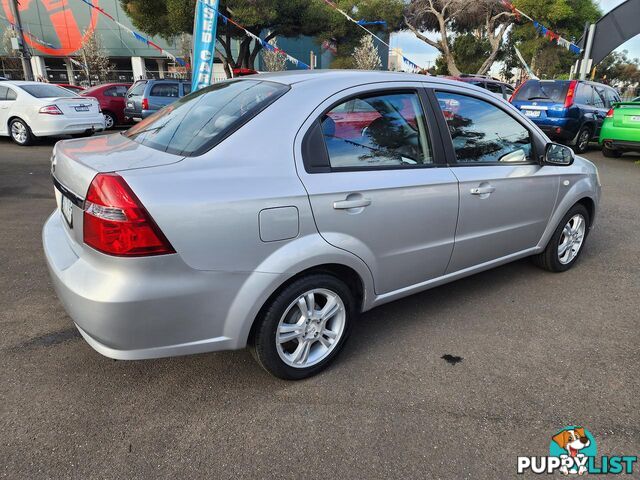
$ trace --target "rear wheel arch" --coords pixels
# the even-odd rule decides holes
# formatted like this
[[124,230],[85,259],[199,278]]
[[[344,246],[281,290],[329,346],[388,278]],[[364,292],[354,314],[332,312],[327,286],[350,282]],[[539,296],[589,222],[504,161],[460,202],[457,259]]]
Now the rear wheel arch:
[[7,126],[7,132],[9,132],[10,127],[11,123],[15,120],[19,120],[26,124],[28,126],[29,126],[26,120],[25,120],[21,117],[17,115],[13,115],[9,118],[8,118],[6,126]]
[[348,286],[356,301],[356,306],[359,312],[363,310],[364,304],[365,282],[357,271],[347,265],[335,263],[328,263],[326,264],[320,264],[303,270],[289,277],[272,292],[263,304],[252,322],[247,341],[248,344],[252,344],[255,334],[255,330],[259,320],[269,306],[285,288],[299,279],[312,274],[326,274],[331,275],[344,282]]

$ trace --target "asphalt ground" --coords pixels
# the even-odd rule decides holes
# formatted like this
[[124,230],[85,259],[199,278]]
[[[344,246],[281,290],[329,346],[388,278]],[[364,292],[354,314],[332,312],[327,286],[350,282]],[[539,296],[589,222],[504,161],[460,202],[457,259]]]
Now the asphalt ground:
[[[261,370],[246,350],[165,359],[129,362],[110,360],[93,351],[80,337],[54,294],[47,272],[40,240],[41,226],[55,206],[48,162],[54,140],[24,149],[0,138],[0,473],[5,478],[208,478],[335,478],[364,479],[387,478],[499,479],[516,477],[517,455],[547,455],[551,436],[565,425],[584,425],[597,440],[598,455],[640,455],[640,239],[640,155],[607,160],[596,149],[586,154],[600,169],[604,195],[598,220],[577,266],[564,274],[553,274],[537,269],[526,259],[383,306],[363,315],[339,360],[323,374],[301,382],[280,381]],[[455,364],[442,359],[445,355],[462,358]]]

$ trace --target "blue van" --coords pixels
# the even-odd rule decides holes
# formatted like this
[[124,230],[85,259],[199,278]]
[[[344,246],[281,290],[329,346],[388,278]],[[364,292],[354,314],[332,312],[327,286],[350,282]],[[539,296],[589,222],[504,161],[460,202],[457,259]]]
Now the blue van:
[[175,79],[170,79],[156,80],[153,79],[149,80],[138,80],[127,90],[124,112],[125,120],[129,120],[140,121],[163,107],[190,93],[191,89],[191,81]]
[[515,90],[510,100],[512,104],[533,121],[553,140],[573,147],[577,153],[585,152],[590,141],[597,141],[604,118],[614,102],[619,102],[620,98],[617,92],[610,86],[590,81],[566,80],[528,80]]

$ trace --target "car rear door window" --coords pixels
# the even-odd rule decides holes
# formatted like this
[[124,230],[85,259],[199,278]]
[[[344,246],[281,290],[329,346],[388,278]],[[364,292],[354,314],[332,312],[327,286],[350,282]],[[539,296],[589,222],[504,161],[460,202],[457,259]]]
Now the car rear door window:
[[576,103],[584,105],[588,105],[593,106],[594,102],[593,97],[594,92],[591,86],[583,83],[579,83],[576,90],[575,101]]
[[116,88],[115,87],[111,87],[107,89],[106,89],[103,94],[104,96],[108,96],[113,97],[117,96]]
[[593,87],[594,91],[594,107],[603,109],[610,107],[609,102],[607,98],[603,89],[598,87]]
[[121,86],[117,86],[115,87],[116,89],[115,96],[120,97],[125,97],[127,90],[128,90],[126,86],[122,85]]
[[322,132],[331,167],[335,169],[348,168],[411,167],[433,164],[433,158],[428,140],[426,121],[419,97],[416,92],[400,92],[375,94],[353,97],[337,105],[325,114],[321,120]]
[[163,97],[179,97],[179,87],[177,83],[160,83],[152,86],[150,93],[150,96]]
[[217,144],[275,101],[288,90],[288,86],[276,82],[249,80],[234,80],[221,82],[199,90],[190,96],[184,97],[142,121],[123,134],[129,138],[146,146],[178,155],[193,156],[200,155]]
[[447,125],[458,163],[467,164],[482,164],[489,163],[502,164],[525,163],[530,162],[533,158],[532,140],[529,130],[503,110],[492,104],[474,97],[441,91],[435,93]]
[[5,101],[8,92],[8,88],[3,86],[0,86],[0,101]]

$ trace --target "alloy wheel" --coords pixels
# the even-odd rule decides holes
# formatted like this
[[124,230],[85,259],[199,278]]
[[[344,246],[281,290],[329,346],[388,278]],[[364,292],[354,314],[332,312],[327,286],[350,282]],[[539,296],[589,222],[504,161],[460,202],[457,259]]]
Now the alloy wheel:
[[346,320],[346,310],[343,302],[339,295],[328,289],[319,288],[308,291],[301,295],[287,307],[278,324],[275,339],[277,351],[281,360],[288,365],[297,368],[306,368],[314,365],[327,358],[339,343],[345,330]]
[[11,134],[13,139],[17,142],[21,144],[25,143],[27,141],[28,135],[26,127],[22,122],[17,121],[12,124],[11,129]]
[[110,115],[105,115],[105,127],[106,129],[110,129],[114,126],[115,122],[113,117]]
[[577,256],[583,243],[586,230],[586,222],[584,218],[581,214],[576,214],[569,219],[560,236],[557,252],[558,252],[558,259],[560,263],[565,265],[571,263]]
[[580,136],[578,140],[578,149],[581,151],[585,151],[588,146],[589,141],[590,137],[590,133],[589,130],[585,129],[580,134]]

